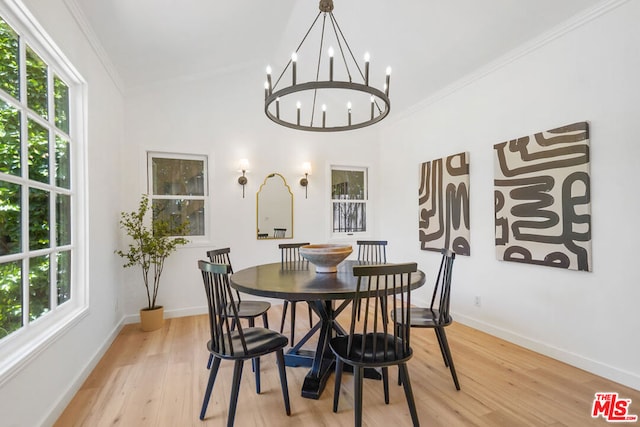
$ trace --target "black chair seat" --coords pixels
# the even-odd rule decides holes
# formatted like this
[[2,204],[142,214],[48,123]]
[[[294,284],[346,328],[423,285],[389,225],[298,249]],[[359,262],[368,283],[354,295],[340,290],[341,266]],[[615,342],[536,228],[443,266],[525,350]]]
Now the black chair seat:
[[[225,340],[224,351],[220,351],[216,354],[225,359],[233,359],[237,358],[242,359],[257,357],[264,355],[285,347],[288,343],[287,337],[269,329],[257,327],[245,329],[243,332],[247,348],[247,352],[242,351],[238,352],[237,350],[242,348],[241,340],[239,331],[235,330],[230,333],[224,335]],[[208,341],[207,348],[212,352],[212,341]],[[236,349],[235,354],[231,353],[230,348]],[[231,346],[229,344],[229,336],[233,342]],[[220,348],[224,348],[221,344]]]
[[[363,335],[354,335],[351,352],[348,352],[348,336],[341,336],[331,339],[330,344],[331,350],[347,364],[359,366],[373,365],[377,366],[394,365],[408,360],[412,357],[412,353],[411,349],[403,354],[403,344],[401,340],[389,334],[377,333],[374,339],[374,334],[366,334],[364,352],[362,350],[362,345]],[[374,353],[374,340],[376,348]]]
[[[436,326],[443,327],[450,325],[454,319],[450,315],[444,316],[440,320],[440,311],[437,309],[433,309],[421,307],[413,307],[409,309],[410,313],[410,326],[413,327],[435,328]],[[392,315],[393,320],[403,318],[400,316],[401,312],[400,310],[396,310]]]
[[[238,318],[254,318],[259,316],[266,312],[271,306],[269,302],[253,300],[246,301],[241,301],[237,303]],[[227,307],[227,315],[231,316],[232,314],[231,306],[229,304]]]

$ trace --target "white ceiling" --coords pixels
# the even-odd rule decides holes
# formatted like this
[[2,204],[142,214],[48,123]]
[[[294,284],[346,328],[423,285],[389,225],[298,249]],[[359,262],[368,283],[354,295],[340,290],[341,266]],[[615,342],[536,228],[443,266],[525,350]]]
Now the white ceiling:
[[[255,80],[246,83],[256,86],[257,97],[263,97],[264,68],[268,64],[272,65],[275,73],[281,70],[318,12],[318,0],[274,0],[270,1],[226,0],[65,0],[80,9],[98,43],[106,53],[124,93],[130,90],[184,77],[239,71],[255,70]],[[381,79],[387,64],[393,67],[391,98],[396,111],[410,106],[527,42],[551,30],[603,0],[335,0],[334,13],[356,57],[361,58],[365,51],[370,51],[372,74],[380,68]]]

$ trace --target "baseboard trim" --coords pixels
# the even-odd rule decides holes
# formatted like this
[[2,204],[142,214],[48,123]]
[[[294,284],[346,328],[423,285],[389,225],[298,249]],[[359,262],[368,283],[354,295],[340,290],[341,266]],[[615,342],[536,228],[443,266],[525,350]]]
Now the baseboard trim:
[[39,425],[43,426],[49,426],[54,425],[57,420],[80,389],[83,384],[102,358],[120,332],[124,324],[124,317],[115,326],[107,338],[104,342],[93,355],[86,365],[80,371],[74,380],[60,396],[53,408]]
[[640,376],[634,373],[626,371],[604,363],[550,345],[540,341],[531,339],[504,328],[500,327],[494,325],[472,317],[454,313],[454,319],[462,324],[487,333],[512,343],[544,355],[605,378],[636,390],[640,390]]

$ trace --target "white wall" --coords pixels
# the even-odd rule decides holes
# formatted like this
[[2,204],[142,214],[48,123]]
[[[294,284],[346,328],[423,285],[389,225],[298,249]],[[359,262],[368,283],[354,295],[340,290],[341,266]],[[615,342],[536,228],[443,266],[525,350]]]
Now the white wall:
[[[146,150],[209,155],[210,191],[210,241],[181,249],[167,261],[160,285],[159,304],[164,305],[167,317],[206,312],[201,276],[197,268],[197,260],[206,258],[206,250],[230,246],[234,270],[265,262],[277,262],[280,258],[278,243],[307,241],[313,243],[329,242],[329,212],[330,180],[328,169],[331,164],[370,167],[375,181],[378,160],[377,133],[375,129],[333,134],[297,131],[274,125],[263,113],[263,65],[254,64],[248,68],[217,73],[213,71],[201,73],[188,78],[136,90],[126,94],[126,143],[123,148],[121,169],[122,210],[133,210],[141,193],[146,192]],[[274,172],[282,174],[294,195],[294,240],[256,240],[256,193],[267,175]],[[125,310],[128,322],[137,321],[137,313],[146,300],[137,268],[125,271]],[[241,157],[250,160],[246,197],[242,199],[242,188],[238,183],[238,164]],[[309,178],[308,199],[298,181],[303,177],[302,163],[306,161],[312,162],[313,171]]]
[[[146,150],[206,154],[210,156],[211,213],[211,242],[181,249],[167,263],[158,300],[172,316],[204,311],[204,297],[195,263],[208,248],[231,246],[235,268],[278,259],[277,242],[255,240],[255,193],[267,174],[278,171],[286,178],[294,194],[294,241],[328,242],[329,164],[371,166],[374,229],[370,236],[390,240],[390,261],[416,260],[425,271],[432,273],[439,260],[436,254],[419,250],[417,226],[418,163],[465,150],[471,152],[471,257],[458,257],[454,277],[454,307],[457,319],[636,388],[640,389],[640,345],[636,337],[640,319],[636,305],[640,298],[640,274],[634,268],[634,240],[639,234],[636,218],[640,203],[634,183],[635,158],[639,151],[633,126],[639,111],[638,59],[640,3],[630,2],[558,38],[437,100],[429,100],[405,117],[390,118],[383,125],[354,132],[330,135],[298,132],[272,125],[261,112],[262,64],[245,69],[206,73],[125,94],[125,102],[61,0],[26,0],[27,5],[89,84],[90,314],[0,388],[0,410],[3,426],[51,425],[118,329],[123,314],[132,322],[145,299],[138,270],[122,270],[113,250],[123,242],[117,224],[119,211],[135,209],[140,194],[146,191]],[[591,122],[592,216],[594,272],[584,273],[495,261],[494,251],[492,145],[498,142],[581,120]],[[252,163],[245,200],[237,183],[239,158],[248,158]],[[312,161],[308,199],[298,184],[303,161]],[[482,297],[481,309],[472,305],[476,294]],[[426,286],[417,293],[423,300],[429,291]]]
[[62,0],[29,0],[24,3],[88,83],[88,168],[90,172],[89,189],[89,289],[90,309],[88,315],[38,355],[0,388],[0,424],[4,427],[14,426],[19,427],[52,424],[81,384],[85,373],[90,372],[92,365],[118,330],[122,317],[122,310],[118,306],[119,285],[121,270],[113,252],[117,244],[117,208],[120,197],[117,185],[108,185],[118,182],[119,156],[118,148],[123,138],[123,99],[71,16]]
[[[427,101],[405,118],[398,119],[382,133],[380,173],[383,177],[382,234],[401,244],[404,258],[418,260],[427,273],[434,273],[439,261],[437,253],[419,251],[417,224],[418,163],[464,151],[470,152],[471,257],[457,257],[455,264],[452,307],[458,320],[640,390],[640,341],[637,337],[640,324],[640,272],[637,267],[637,241],[640,236],[640,224],[637,219],[640,208],[640,193],[637,188],[639,148],[638,137],[640,56],[636,53],[640,42],[640,3],[631,1],[541,44],[525,55],[505,58],[500,67]],[[590,121],[593,272],[566,271],[553,268],[496,261],[494,245],[493,166],[493,144],[583,120]],[[424,303],[431,287],[423,287],[418,294]],[[474,307],[474,296],[481,296],[481,307]]]

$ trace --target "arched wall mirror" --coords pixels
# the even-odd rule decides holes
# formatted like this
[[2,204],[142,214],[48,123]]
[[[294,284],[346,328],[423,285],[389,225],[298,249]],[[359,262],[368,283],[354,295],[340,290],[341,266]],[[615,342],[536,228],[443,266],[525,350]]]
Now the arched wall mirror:
[[293,237],[293,195],[283,176],[277,173],[272,173],[266,177],[257,194],[257,239],[285,239]]

